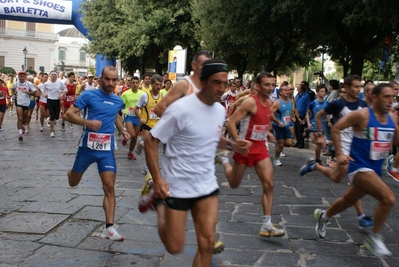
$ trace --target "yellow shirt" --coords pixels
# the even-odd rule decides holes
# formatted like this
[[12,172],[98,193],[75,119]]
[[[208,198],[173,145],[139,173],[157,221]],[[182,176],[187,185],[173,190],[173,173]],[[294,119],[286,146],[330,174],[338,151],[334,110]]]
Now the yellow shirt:
[[159,120],[160,119],[156,114],[154,111],[155,107],[162,99],[163,98],[161,93],[158,94],[158,98],[156,99],[152,96],[151,92],[144,92],[147,94],[148,100],[147,104],[141,108],[141,112],[142,118],[146,122],[145,124],[150,127],[153,128]]
[[141,89],[143,92],[147,92],[151,91],[152,88],[151,83],[147,89],[144,84],[143,84],[141,88]]

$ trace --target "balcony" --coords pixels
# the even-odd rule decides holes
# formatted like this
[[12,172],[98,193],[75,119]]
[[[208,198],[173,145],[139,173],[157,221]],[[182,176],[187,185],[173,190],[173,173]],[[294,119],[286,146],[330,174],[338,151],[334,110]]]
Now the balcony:
[[54,33],[49,33],[34,31],[20,30],[4,28],[0,28],[0,37],[7,38],[7,37],[14,38],[19,38],[35,40],[40,41],[51,41],[55,42],[59,39],[57,35]]
[[84,68],[93,67],[95,64],[95,60],[93,59],[89,60],[89,58],[87,61],[71,60],[57,60],[55,61],[55,65],[59,67],[63,64],[61,63],[64,62],[64,66],[68,67],[79,68]]

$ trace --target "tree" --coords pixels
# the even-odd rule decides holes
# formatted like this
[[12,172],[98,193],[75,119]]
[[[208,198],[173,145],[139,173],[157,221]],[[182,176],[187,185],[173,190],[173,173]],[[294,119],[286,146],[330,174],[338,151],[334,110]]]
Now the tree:
[[199,46],[194,42],[193,33],[193,23],[191,19],[191,13],[189,0],[180,0],[174,1],[168,0],[162,1],[152,0],[148,1],[128,0],[85,0],[82,5],[83,24],[88,28],[89,37],[93,40],[89,46],[89,53],[100,53],[110,57],[122,58],[122,66],[128,68],[128,72],[133,73],[137,68],[141,69],[141,73],[145,73],[145,68],[155,68],[158,73],[166,70],[168,50],[173,48],[177,44],[190,49],[190,52]]
[[16,72],[12,67],[3,67],[1,68],[0,69],[0,73],[9,74],[14,74],[15,76]]

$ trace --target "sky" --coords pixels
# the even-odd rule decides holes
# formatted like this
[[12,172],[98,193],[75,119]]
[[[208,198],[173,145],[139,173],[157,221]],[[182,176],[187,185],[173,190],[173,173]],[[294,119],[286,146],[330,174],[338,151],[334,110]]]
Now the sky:
[[71,25],[68,25],[54,24],[54,32],[57,33],[60,31],[65,30],[63,29],[67,29],[75,26]]

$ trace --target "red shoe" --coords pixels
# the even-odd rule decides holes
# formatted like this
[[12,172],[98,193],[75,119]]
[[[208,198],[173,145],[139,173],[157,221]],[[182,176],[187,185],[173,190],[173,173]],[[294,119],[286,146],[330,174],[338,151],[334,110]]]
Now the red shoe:
[[136,158],[132,152],[131,152],[127,154],[129,159],[134,160],[136,160]]
[[149,210],[153,210],[154,208],[154,206],[153,205],[156,199],[156,197],[153,190],[151,190],[148,194],[141,197],[139,202],[138,204],[138,208],[140,212],[140,213],[144,213],[148,211]]
[[123,146],[126,146],[127,142],[127,140],[123,139],[122,142],[121,142]]

